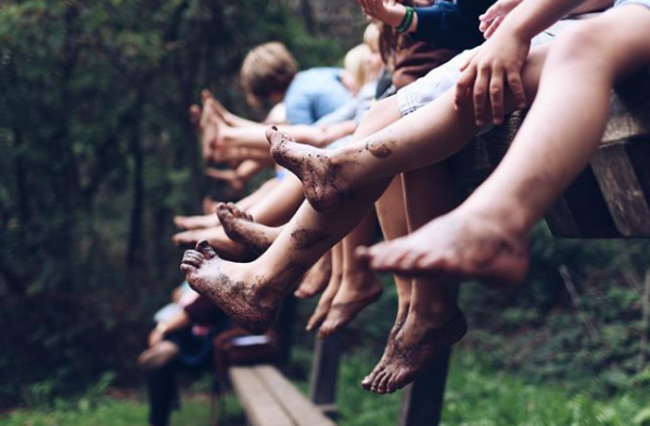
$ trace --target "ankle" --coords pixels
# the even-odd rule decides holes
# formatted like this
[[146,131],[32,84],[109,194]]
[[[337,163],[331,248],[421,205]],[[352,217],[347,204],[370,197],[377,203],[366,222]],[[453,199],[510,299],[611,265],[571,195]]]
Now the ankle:
[[497,203],[493,202],[483,202],[483,200],[472,200],[471,198],[457,209],[457,212],[469,218],[474,221],[478,220],[496,224],[501,228],[511,233],[518,235],[527,235],[537,219],[518,203],[511,203],[505,200]]

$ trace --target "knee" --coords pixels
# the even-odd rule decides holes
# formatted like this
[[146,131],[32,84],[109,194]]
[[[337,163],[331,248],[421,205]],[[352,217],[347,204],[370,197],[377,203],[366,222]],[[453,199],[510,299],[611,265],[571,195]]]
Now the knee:
[[585,23],[568,29],[559,36],[552,46],[549,53],[548,62],[554,66],[573,67],[596,67],[603,60],[602,49],[602,33],[598,28],[598,23],[585,22]]

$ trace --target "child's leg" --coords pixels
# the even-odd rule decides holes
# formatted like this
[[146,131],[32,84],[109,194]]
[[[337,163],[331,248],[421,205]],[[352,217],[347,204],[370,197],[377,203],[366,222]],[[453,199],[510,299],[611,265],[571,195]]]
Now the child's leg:
[[[326,252],[346,235],[365,215],[387,185],[389,181],[380,181],[364,188],[354,199],[346,200],[337,211],[326,214],[318,214],[309,204],[304,203],[271,247],[254,262],[247,264],[236,264],[222,261],[207,244],[199,244],[196,251],[186,251],[181,268],[194,288],[220,305],[223,310],[241,325],[254,332],[261,332],[268,328],[282,298],[294,288],[304,273]],[[380,128],[401,117],[395,101],[387,100],[375,106],[373,115],[359,129],[360,134]],[[279,132],[268,135],[273,139],[280,137]]]
[[367,245],[373,241],[376,221],[374,211],[370,210],[357,226],[342,240],[343,254],[343,274],[340,288],[337,291],[325,320],[319,331],[319,337],[323,338],[333,334],[351,322],[365,307],[374,302],[381,296],[383,289],[381,285],[367,267],[355,254],[356,248],[362,245]]
[[331,277],[332,271],[332,261],[331,252],[328,252],[309,270],[294,293],[294,296],[300,299],[305,299],[313,297],[325,289]]
[[279,226],[285,224],[294,214],[300,205],[304,200],[302,185],[294,176],[287,174],[276,186],[272,188],[263,196],[258,199],[256,203],[246,210],[252,215],[256,222],[270,226]]
[[[407,235],[408,231],[405,202],[402,180],[402,175],[398,175],[393,180],[379,200],[375,203],[375,207],[385,241],[389,241]],[[394,278],[398,299],[398,307],[395,321],[389,333],[385,350],[372,372],[366,376],[361,385],[369,391],[376,375],[383,370],[386,364],[386,360],[390,355],[391,343],[404,324],[408,313],[411,299],[411,278],[395,274]]]
[[[410,308],[404,325],[394,339],[389,341],[382,369],[375,377],[370,387],[373,391],[380,393],[393,392],[410,382],[420,370],[426,366],[434,356],[462,338],[466,330],[463,316],[458,310],[455,299],[457,282],[451,281],[446,282],[420,277],[413,280]],[[457,197],[452,179],[447,170],[445,164],[440,164],[405,174],[403,180],[409,232],[413,232],[428,221],[449,211],[457,205]]]
[[314,312],[308,321],[306,328],[307,331],[312,331],[324,321],[331,306],[333,300],[340,287],[343,273],[343,249],[341,244],[337,244],[331,251],[331,259],[332,269],[330,278],[326,288],[321,296]]
[[253,219],[251,214],[240,209],[234,203],[221,203],[217,206],[216,213],[222,226],[227,236],[233,241],[247,247],[255,254],[260,255],[268,249],[281,232],[282,227],[271,227],[257,223]]
[[[650,62],[650,45],[646,32],[650,25],[650,9],[637,5],[626,5],[612,10],[597,18],[582,23],[561,36],[552,46],[544,67],[537,97],[509,152],[492,176],[456,211],[427,225],[420,231],[404,240],[382,246],[373,251],[373,265],[379,269],[403,271],[508,282],[523,281],[528,262],[527,239],[531,228],[553,201],[585,166],[597,148],[607,119],[610,90],[613,82]],[[410,251],[410,261],[396,265],[390,259]]]
[[[471,120],[473,113],[471,107],[457,111],[449,106],[453,99],[453,91],[447,91],[433,102],[374,134],[330,152],[282,140],[272,146],[271,153],[276,161],[291,170],[302,180],[307,198],[317,211],[327,211],[337,207],[340,202],[361,186],[373,181],[402,172],[418,169],[445,159],[463,147],[479,130]],[[527,85],[527,99],[533,99],[547,46],[534,49],[523,71],[523,77]],[[509,98],[507,106],[509,111],[514,111],[514,102]]]

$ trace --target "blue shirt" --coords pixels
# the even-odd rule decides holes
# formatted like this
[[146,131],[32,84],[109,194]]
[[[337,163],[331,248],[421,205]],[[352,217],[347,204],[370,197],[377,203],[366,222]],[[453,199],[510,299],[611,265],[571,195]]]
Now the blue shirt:
[[440,1],[428,7],[416,8],[415,12],[418,18],[418,28],[411,34],[414,39],[427,42],[438,48],[445,48],[455,50],[466,50],[480,45],[485,39],[478,28],[479,24],[478,16],[484,13],[496,0],[457,0],[457,2]]
[[298,73],[288,88],[284,101],[286,109],[287,119],[290,125],[305,124],[313,124],[319,119],[339,108],[351,99],[350,93],[342,84],[340,78],[342,69],[321,67],[307,70]]

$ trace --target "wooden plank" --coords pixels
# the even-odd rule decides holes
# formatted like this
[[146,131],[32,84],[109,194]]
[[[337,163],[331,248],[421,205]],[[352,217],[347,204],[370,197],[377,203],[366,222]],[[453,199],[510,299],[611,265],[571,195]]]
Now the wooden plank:
[[553,236],[560,238],[620,238],[621,234],[615,224],[592,168],[589,167],[581,173],[565,192],[545,214],[545,219]]
[[630,141],[603,146],[591,163],[593,169],[617,228],[623,237],[650,237],[650,209],[648,205],[648,181],[644,182],[644,176],[647,180],[648,168],[650,164],[650,140],[643,143],[634,143]]
[[[319,406],[328,416],[334,416],[338,415],[335,403],[336,395],[336,387],[338,376],[341,351],[341,332],[324,339],[316,339],[314,354],[312,361],[309,395],[309,399],[315,404]],[[323,408],[327,408],[326,412]]]
[[271,366],[267,365],[254,367],[256,372],[268,390],[289,415],[296,426],[333,426],[336,424],[324,415],[320,410],[309,401],[307,397],[292,385],[278,370]]
[[250,423],[254,426],[295,426],[290,417],[278,403],[256,372],[253,367],[232,367],[229,372],[231,382]]

